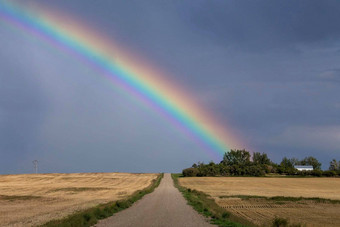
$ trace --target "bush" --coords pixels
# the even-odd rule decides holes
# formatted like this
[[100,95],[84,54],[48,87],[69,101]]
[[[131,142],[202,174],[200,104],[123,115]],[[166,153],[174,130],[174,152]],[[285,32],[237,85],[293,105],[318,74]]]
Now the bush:
[[225,219],[229,218],[230,217],[230,213],[226,212],[223,212],[222,214],[222,218]]
[[323,176],[330,177],[336,176],[337,173],[335,171],[327,170],[329,171],[324,171],[323,174]]
[[184,169],[182,172],[183,176],[186,177],[194,177],[198,175],[199,171],[197,168],[186,168],[188,169]]
[[302,176],[306,176],[311,174],[311,172],[310,171],[302,170],[303,171],[299,171],[298,170],[297,175]]
[[321,170],[313,170],[312,172],[311,170],[311,175],[314,176],[321,177],[323,173]]
[[264,169],[263,170],[262,166],[258,165],[251,165],[253,166],[249,166],[247,169],[247,175],[254,176],[265,176],[265,172],[266,173]]
[[83,214],[83,217],[86,223],[90,223],[91,219],[94,219],[92,215],[88,213],[84,213],[86,214]]
[[229,176],[230,174],[230,167],[228,166],[222,165],[224,164],[219,164],[220,175],[223,176]]
[[287,168],[289,169],[285,169],[287,170],[285,171],[287,175],[295,175],[299,172],[294,168]]
[[273,221],[272,226],[275,227],[284,227],[288,226],[288,220],[284,218],[282,218],[276,217]]

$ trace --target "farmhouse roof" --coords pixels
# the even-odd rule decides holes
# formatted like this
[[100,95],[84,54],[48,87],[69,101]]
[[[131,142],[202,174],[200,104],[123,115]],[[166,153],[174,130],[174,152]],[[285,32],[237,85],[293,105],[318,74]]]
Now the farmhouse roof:
[[313,166],[307,165],[295,165],[294,168],[313,168]]

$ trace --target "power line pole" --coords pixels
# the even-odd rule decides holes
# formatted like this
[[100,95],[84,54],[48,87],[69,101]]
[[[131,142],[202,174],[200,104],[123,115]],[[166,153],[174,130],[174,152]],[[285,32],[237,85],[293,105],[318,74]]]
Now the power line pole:
[[38,160],[34,160],[33,163],[36,175],[38,172]]

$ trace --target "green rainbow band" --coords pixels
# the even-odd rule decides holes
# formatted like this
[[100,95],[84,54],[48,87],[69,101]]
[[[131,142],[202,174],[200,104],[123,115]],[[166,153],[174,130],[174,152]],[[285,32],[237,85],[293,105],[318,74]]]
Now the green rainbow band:
[[212,131],[206,128],[199,122],[187,113],[178,105],[173,101],[153,87],[139,75],[130,71],[128,67],[124,67],[109,57],[99,52],[96,47],[95,43],[91,44],[85,43],[75,38],[70,34],[60,29],[57,24],[53,24],[46,18],[37,17],[32,13],[23,9],[18,6],[8,2],[4,2],[0,1],[0,17],[9,23],[14,24],[18,27],[24,28],[28,32],[37,36],[42,37],[57,46],[72,52],[85,59],[88,63],[97,68],[101,69],[102,73],[110,76],[114,81],[132,93],[140,99],[146,101],[183,130],[190,134],[203,146],[214,153],[220,155],[224,153],[228,148],[227,144],[219,139]]

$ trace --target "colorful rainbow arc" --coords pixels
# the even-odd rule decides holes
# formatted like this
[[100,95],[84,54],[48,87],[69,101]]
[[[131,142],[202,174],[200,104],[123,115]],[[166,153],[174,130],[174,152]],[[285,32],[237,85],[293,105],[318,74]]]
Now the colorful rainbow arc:
[[0,17],[8,23],[51,42],[58,47],[70,52],[97,69],[114,81],[134,95],[143,100],[156,109],[187,133],[203,146],[214,154],[219,156],[232,146],[240,145],[229,130],[228,132],[214,120],[215,118],[198,107],[190,96],[179,86],[165,79],[165,76],[161,77],[158,71],[142,62],[141,58],[137,58],[113,43],[112,40],[106,40],[87,27],[79,24],[75,24],[74,20],[67,15],[63,15],[44,9],[25,10],[19,6],[9,2],[4,2],[0,0]]

